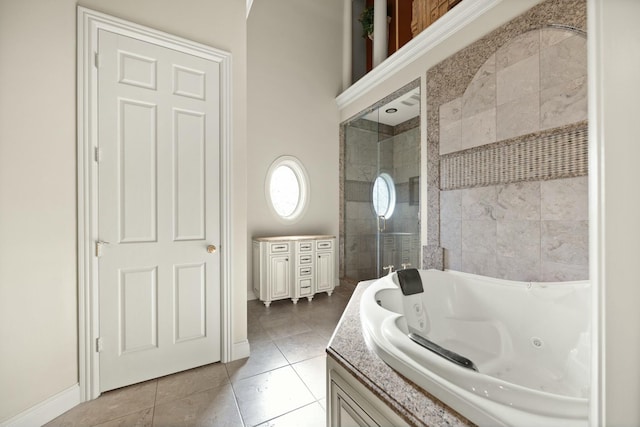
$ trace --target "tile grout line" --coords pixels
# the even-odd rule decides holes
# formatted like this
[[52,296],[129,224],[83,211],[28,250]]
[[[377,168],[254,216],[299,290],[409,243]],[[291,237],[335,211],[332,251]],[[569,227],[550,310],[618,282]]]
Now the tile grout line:
[[156,379],[156,387],[154,397],[154,403],[152,409],[151,426],[153,427],[155,420],[155,413],[157,398],[158,389],[159,381],[160,380]]
[[[263,330],[256,335],[257,339],[266,338],[263,343],[273,347],[268,352],[264,353],[266,357],[272,352],[279,356],[278,361],[282,365],[262,372],[256,373],[240,379],[236,382],[232,381],[232,373],[237,373],[235,369],[238,365],[232,365],[228,363],[220,363],[220,367],[225,371],[215,375],[215,381],[221,380],[224,375],[227,383],[213,387],[208,381],[204,385],[200,381],[200,386],[207,385],[205,390],[191,387],[187,395],[177,398],[175,393],[171,392],[172,400],[159,402],[159,387],[160,379],[153,379],[153,386],[147,385],[147,395],[137,394],[142,390],[136,389],[134,396],[142,397],[146,396],[148,406],[144,407],[138,406],[137,410],[124,411],[116,415],[113,414],[98,423],[88,420],[82,421],[86,411],[77,411],[78,417],[73,421],[72,415],[70,419],[74,425],[77,421],[84,425],[90,425],[94,426],[109,423],[125,422],[125,418],[130,417],[139,421],[146,420],[151,426],[155,425],[155,412],[158,405],[172,404],[195,394],[204,392],[230,384],[235,406],[234,423],[246,427],[252,426],[249,422],[250,415],[245,415],[240,409],[240,398],[237,392],[242,392],[242,387],[237,387],[240,382],[263,374],[267,374],[288,367],[294,371],[292,378],[296,382],[303,382],[299,386],[301,396],[303,387],[307,392],[307,399],[299,399],[295,408],[291,408],[286,412],[261,423],[269,423],[284,416],[297,419],[311,413],[314,420],[319,415],[319,411],[326,412],[326,407],[320,403],[327,398],[318,399],[312,390],[319,387],[314,374],[315,369],[311,370],[306,382],[301,372],[307,372],[296,369],[296,365],[301,366],[307,361],[325,355],[324,351],[315,355],[311,354],[321,339],[323,342],[328,341],[323,332],[332,322],[338,311],[342,311],[346,305],[344,299],[348,299],[348,295],[342,295],[337,292],[335,298],[331,298],[332,301],[325,300],[322,304],[311,304],[296,312],[285,313],[284,318],[288,317],[293,322],[304,322],[308,330],[268,340],[269,335],[267,331]],[[105,401],[104,396],[95,405],[87,408],[93,414],[92,418],[110,414],[100,403]],[[259,351],[255,356],[258,365],[263,369],[271,365],[266,358],[263,362],[263,357]],[[304,408],[309,408],[299,414],[289,415],[294,412],[302,410]],[[298,338],[299,344],[303,349],[296,348],[296,338]],[[255,326],[259,325],[261,320],[254,318]],[[289,359],[285,354],[286,348],[290,349]],[[158,421],[162,422],[162,410]],[[282,324],[282,328],[287,328],[287,324]],[[188,383],[192,375],[187,375]],[[314,403],[318,403],[319,407],[313,407]],[[298,361],[296,357],[304,357]],[[176,374],[180,374],[192,370],[188,370]],[[275,340],[281,341],[280,346]],[[258,314],[258,309],[253,311]],[[112,401],[107,398],[107,403]],[[151,410],[151,415],[146,411]],[[114,390],[114,396],[118,391]],[[153,400],[150,398],[153,392]],[[275,330],[271,332],[277,334]],[[152,392],[150,387],[154,387]],[[336,319],[336,323],[340,320]]]
[[277,416],[259,423],[259,424],[254,425],[249,427],[257,427],[278,419],[294,412],[307,407],[313,405],[314,403],[320,405],[321,408],[322,406],[317,399],[313,401],[309,403],[308,403]]
[[240,419],[244,427],[247,427],[247,423],[244,417],[244,415],[240,409],[238,398],[234,384],[230,377],[229,373],[227,369],[227,364],[225,364],[225,371],[227,372],[227,376],[229,380],[229,385],[230,385],[234,400],[236,409],[240,417]]
[[[317,398],[313,392],[310,387],[304,379],[300,374],[295,368],[293,365],[290,365],[298,377],[302,382],[315,400],[318,404],[320,399]],[[309,359],[306,359],[302,361],[295,363],[301,363],[305,361],[313,359],[317,357],[323,357],[321,356],[316,356]]]

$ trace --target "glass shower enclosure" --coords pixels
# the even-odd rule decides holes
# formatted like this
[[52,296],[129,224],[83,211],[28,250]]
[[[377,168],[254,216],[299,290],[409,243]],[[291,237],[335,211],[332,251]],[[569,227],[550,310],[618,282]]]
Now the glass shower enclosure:
[[420,268],[420,126],[420,87],[413,87],[390,101],[385,101],[379,106],[354,118],[343,124],[343,212],[341,232],[344,246],[341,261],[341,278],[347,281],[356,282],[379,277],[387,272],[390,265],[394,270],[409,266]]

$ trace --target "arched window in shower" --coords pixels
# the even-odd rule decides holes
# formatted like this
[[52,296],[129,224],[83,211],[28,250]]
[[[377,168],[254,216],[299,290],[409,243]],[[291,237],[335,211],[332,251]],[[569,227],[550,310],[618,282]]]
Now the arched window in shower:
[[385,231],[386,227],[386,220],[390,218],[394,211],[396,203],[396,194],[394,180],[388,173],[380,173],[374,180],[372,194],[372,205],[378,220],[378,230],[381,232]]

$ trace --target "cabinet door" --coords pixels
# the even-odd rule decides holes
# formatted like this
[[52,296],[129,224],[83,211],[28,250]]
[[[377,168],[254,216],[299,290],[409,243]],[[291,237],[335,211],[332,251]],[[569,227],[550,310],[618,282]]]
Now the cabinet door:
[[408,427],[407,423],[389,407],[335,361],[332,357],[328,355],[326,368],[327,372],[327,421],[328,427],[346,427],[385,426]]
[[317,252],[316,283],[316,292],[320,292],[330,290],[332,290],[334,286],[334,257],[333,252]]
[[286,298],[290,296],[291,281],[290,264],[289,255],[270,255],[270,275],[269,279],[270,287],[270,295],[271,299],[275,299]]
[[330,415],[331,427],[372,427],[380,425],[344,391],[332,380],[331,387],[332,411]]

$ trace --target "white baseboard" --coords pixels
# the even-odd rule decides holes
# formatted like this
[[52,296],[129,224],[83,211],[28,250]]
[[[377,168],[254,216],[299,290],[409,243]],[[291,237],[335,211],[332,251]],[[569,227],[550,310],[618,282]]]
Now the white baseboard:
[[49,398],[44,401],[9,419],[0,423],[0,427],[27,427],[42,426],[60,415],[76,406],[80,403],[80,390],[79,383]]
[[248,340],[246,340],[233,344],[232,351],[232,360],[238,360],[244,358],[249,357],[250,353],[250,346]]

